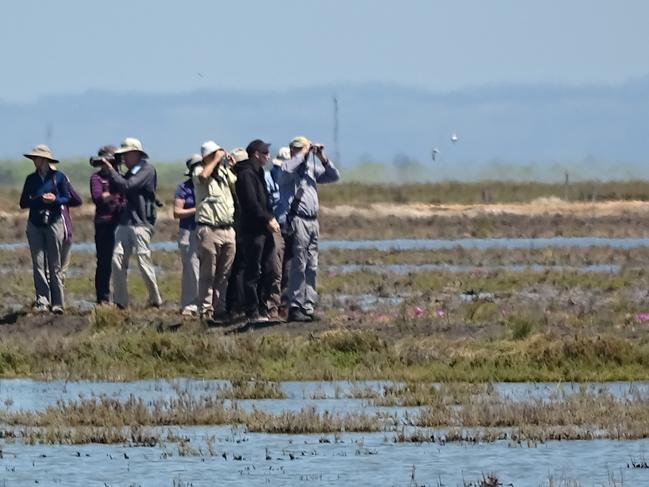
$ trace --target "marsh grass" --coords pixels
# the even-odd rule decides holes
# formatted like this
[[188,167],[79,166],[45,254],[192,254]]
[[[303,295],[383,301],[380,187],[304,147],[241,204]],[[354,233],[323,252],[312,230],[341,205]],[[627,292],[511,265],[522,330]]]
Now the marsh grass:
[[[20,438],[27,443],[126,443],[150,447],[165,442],[187,442],[184,437],[169,433],[165,437],[159,428],[171,426],[222,425],[241,425],[249,432],[281,434],[321,434],[351,432],[394,432],[393,440],[397,442],[456,442],[479,443],[505,440],[514,445],[535,446],[539,443],[554,440],[582,440],[605,439],[625,440],[649,438],[649,398],[631,393],[620,398],[605,392],[580,391],[573,394],[561,394],[541,399],[511,399],[489,391],[464,397],[453,391],[448,395],[440,389],[433,397],[426,386],[411,386],[409,390],[424,390],[425,400],[417,401],[422,407],[416,412],[402,418],[382,412],[368,414],[361,411],[335,413],[310,407],[274,414],[255,408],[246,411],[234,403],[230,408],[213,396],[195,396],[182,394],[175,398],[148,403],[133,397],[123,402],[107,398],[84,399],[57,403],[41,411],[3,411],[0,418],[5,426],[1,436],[8,441]],[[191,448],[187,444],[179,448]]]

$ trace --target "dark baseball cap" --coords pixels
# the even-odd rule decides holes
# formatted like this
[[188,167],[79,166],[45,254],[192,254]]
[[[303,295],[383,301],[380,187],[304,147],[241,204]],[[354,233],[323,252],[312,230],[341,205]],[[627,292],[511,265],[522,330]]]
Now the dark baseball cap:
[[246,151],[250,157],[254,152],[264,153],[269,152],[271,144],[265,142],[260,139],[256,139],[250,142],[246,148]]

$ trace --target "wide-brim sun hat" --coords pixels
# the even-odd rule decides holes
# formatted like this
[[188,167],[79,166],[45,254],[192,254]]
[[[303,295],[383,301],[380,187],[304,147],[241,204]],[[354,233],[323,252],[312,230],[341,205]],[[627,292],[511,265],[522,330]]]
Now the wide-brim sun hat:
[[231,150],[230,153],[236,164],[237,163],[244,161],[248,159],[248,155],[245,149],[238,147]]
[[36,157],[44,158],[54,163],[59,163],[60,161],[54,157],[52,152],[48,146],[44,144],[39,144],[34,147],[31,152],[22,155],[27,158],[32,160]]
[[193,154],[190,158],[186,160],[185,165],[186,163],[186,170],[184,174],[186,176],[190,176],[194,167],[202,162],[202,158],[200,154]]
[[148,158],[148,154],[143,150],[142,142],[138,139],[129,137],[124,140],[119,148],[115,152],[115,154],[122,154],[135,151],[140,152],[144,158]]

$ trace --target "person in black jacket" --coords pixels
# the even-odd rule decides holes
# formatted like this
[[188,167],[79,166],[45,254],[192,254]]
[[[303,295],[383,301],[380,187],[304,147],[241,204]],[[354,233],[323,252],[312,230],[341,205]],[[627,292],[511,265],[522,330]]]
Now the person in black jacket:
[[280,231],[279,225],[268,205],[269,201],[263,168],[270,157],[269,144],[256,138],[247,147],[248,160],[237,164],[237,174],[236,191],[241,214],[239,219],[245,259],[244,280],[245,312],[249,322],[276,321],[278,317],[279,300],[272,300],[272,296],[279,296],[279,292],[271,290],[273,283],[277,281],[271,266],[263,265],[270,262],[269,256],[274,248],[273,234]]

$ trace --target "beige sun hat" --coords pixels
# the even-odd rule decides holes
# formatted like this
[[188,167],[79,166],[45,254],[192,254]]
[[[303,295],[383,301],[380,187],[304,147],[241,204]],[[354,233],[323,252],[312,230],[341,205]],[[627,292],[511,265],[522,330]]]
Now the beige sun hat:
[[238,147],[231,150],[230,153],[234,160],[236,164],[237,163],[244,161],[248,159],[248,155],[245,149]]
[[280,166],[282,165],[283,161],[285,161],[291,159],[290,151],[290,147],[281,147],[278,151],[277,155],[275,156],[277,157],[272,160],[273,165]]
[[289,146],[292,147],[297,148],[301,148],[305,146],[309,141],[305,136],[297,136],[290,141]]
[[123,154],[128,152],[137,151],[142,154],[144,158],[148,158],[148,154],[143,150],[142,142],[138,139],[129,137],[124,140],[119,148],[115,152],[115,154]]
[[32,159],[36,157],[40,157],[48,160],[54,163],[59,163],[59,160],[54,158],[53,154],[49,147],[44,144],[39,144],[34,147],[30,153],[23,154],[25,158]]

